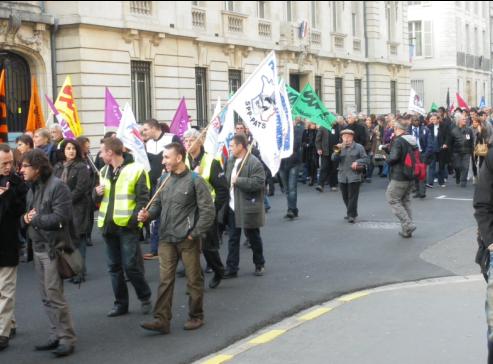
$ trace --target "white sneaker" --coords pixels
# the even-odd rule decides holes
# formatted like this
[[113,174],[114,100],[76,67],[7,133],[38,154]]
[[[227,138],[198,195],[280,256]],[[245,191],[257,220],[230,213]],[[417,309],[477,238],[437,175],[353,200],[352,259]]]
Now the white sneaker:
[[434,183],[438,183],[438,178],[435,178],[434,181]]

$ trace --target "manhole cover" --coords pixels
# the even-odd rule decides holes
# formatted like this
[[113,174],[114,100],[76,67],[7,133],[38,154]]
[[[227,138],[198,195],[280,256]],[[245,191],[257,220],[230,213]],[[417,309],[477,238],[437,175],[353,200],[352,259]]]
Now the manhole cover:
[[360,221],[362,222],[357,222],[356,225],[361,228],[368,229],[382,229],[387,230],[400,229],[400,224],[395,222],[372,221]]

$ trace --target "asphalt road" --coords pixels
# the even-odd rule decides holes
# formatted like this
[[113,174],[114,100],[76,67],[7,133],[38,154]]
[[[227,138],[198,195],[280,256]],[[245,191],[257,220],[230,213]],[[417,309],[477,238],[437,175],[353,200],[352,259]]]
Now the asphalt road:
[[[116,318],[107,318],[106,313],[112,307],[113,299],[109,276],[106,271],[104,244],[99,236],[95,234],[95,246],[88,249],[88,281],[79,288],[70,284],[66,284],[66,294],[75,323],[78,340],[75,354],[63,360],[64,363],[188,363],[221,349],[260,328],[317,303],[323,302],[347,292],[390,283],[457,274],[453,267],[467,265],[474,260],[473,251],[460,255],[457,263],[443,264],[444,241],[474,226],[471,198],[473,187],[463,189],[451,185],[446,188],[435,187],[425,200],[412,201],[417,229],[413,239],[402,239],[397,234],[399,227],[385,201],[386,180],[378,178],[371,184],[365,184],[361,191],[358,223],[352,226],[343,220],[344,210],[340,193],[328,192],[322,194],[303,185],[298,196],[301,217],[294,221],[284,221],[286,202],[279,192],[271,201],[273,206],[267,217],[267,225],[262,231],[267,274],[263,277],[254,277],[251,251],[242,246],[239,278],[222,282],[217,290],[206,289],[205,304],[206,325],[198,331],[186,332],[181,328],[187,317],[187,299],[184,279],[177,279],[170,335],[162,336],[146,332],[139,327],[139,322],[150,317],[143,317],[139,311],[140,305],[131,287],[131,314]],[[45,341],[49,323],[42,308],[32,264],[20,265],[18,280],[17,308],[18,334],[8,349],[0,354],[1,363],[40,363],[51,362],[51,354],[33,351],[34,345]],[[146,262],[146,275],[155,293],[158,283],[158,261]],[[224,260],[228,251],[225,243],[221,252]],[[206,274],[206,283],[212,276]]]

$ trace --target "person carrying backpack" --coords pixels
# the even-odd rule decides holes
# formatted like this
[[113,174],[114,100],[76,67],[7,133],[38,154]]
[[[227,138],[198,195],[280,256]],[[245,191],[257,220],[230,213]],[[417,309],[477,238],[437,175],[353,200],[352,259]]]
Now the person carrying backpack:
[[416,178],[423,181],[426,177],[425,168],[419,157],[419,151],[415,137],[406,133],[409,128],[409,122],[404,120],[398,120],[394,122],[394,128],[395,138],[387,162],[390,168],[390,181],[386,193],[387,200],[395,216],[400,220],[402,229],[398,234],[404,238],[410,238],[416,229],[416,225],[412,222],[411,205],[411,201],[410,197]]

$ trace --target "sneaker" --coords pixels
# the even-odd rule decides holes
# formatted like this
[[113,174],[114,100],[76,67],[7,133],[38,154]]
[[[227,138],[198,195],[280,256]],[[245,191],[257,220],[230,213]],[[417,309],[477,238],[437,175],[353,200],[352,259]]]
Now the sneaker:
[[433,188],[433,185],[429,184],[425,184],[426,189],[427,188],[431,188],[429,189]]
[[238,275],[237,272],[233,272],[228,270],[226,270],[222,278],[224,279],[228,279],[237,278]]
[[151,313],[152,311],[152,305],[150,301],[143,301],[141,304],[141,312],[143,315],[147,315]]
[[316,190],[322,193],[324,189],[323,188],[322,186],[318,185],[316,188]]
[[146,330],[158,332],[162,334],[169,334],[170,332],[170,328],[169,324],[166,324],[159,320],[155,319],[155,320],[147,322],[141,322],[139,326]]
[[284,218],[292,219],[290,220],[294,219],[295,215],[293,211],[292,210],[288,210],[286,216],[285,214]]
[[262,266],[258,266],[257,268],[256,266],[255,272],[255,276],[263,276],[265,272],[265,268]]
[[445,184],[441,184],[440,187],[444,188],[447,186]]
[[332,186],[331,191],[336,192],[338,191],[338,188],[337,187],[333,187]]
[[204,325],[204,321],[201,319],[189,319],[184,325],[184,330],[195,330],[199,328]]
[[434,183],[438,183],[438,178],[435,178],[434,181]]
[[123,308],[116,306],[115,306],[107,313],[107,317],[115,317],[124,315],[128,313],[128,309]]
[[353,217],[348,217],[348,222],[351,223],[355,223],[355,218]]

